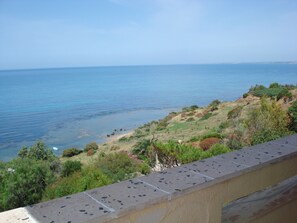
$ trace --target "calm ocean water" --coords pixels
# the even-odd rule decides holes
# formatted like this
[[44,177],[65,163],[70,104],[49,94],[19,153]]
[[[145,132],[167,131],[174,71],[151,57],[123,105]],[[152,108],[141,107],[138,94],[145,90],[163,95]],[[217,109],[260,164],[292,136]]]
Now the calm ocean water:
[[80,68],[49,69],[7,71],[0,71],[0,160],[8,160],[16,156],[18,150],[24,145],[31,145],[38,139],[42,139],[50,146],[59,147],[58,155],[63,149],[73,146],[81,147],[91,141],[103,142],[106,138],[106,134],[112,133],[113,129],[121,128],[129,130],[149,121],[161,118],[171,111],[181,107],[195,104],[200,105],[205,105],[215,99],[226,100],[233,100],[238,98],[253,85],[258,84],[268,85],[273,82],[277,82],[285,84],[297,84],[297,64],[219,64],[215,65],[182,65],[160,66],[136,66],[114,67]]

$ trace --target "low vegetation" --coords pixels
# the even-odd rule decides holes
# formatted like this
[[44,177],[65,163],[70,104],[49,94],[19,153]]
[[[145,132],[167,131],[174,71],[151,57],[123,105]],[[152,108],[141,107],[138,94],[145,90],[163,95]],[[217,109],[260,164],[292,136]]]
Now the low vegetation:
[[283,98],[286,100],[292,100],[292,96],[294,95],[289,91],[296,88],[296,86],[294,85],[283,85],[276,83],[272,83],[268,88],[262,85],[257,85],[253,87],[251,87],[248,93],[249,94],[259,97],[263,97],[264,96],[269,97],[274,99],[279,100],[282,98]]
[[247,131],[250,141],[252,145],[261,143],[279,138],[289,134],[289,128],[288,130],[289,122],[289,118],[287,112],[283,111],[281,107],[274,101],[270,103],[265,98],[261,98],[261,106],[249,111],[247,119],[246,118]]
[[43,193],[42,200],[48,200],[64,196],[75,193],[81,192],[90,189],[110,184],[111,181],[101,170],[94,166],[86,166],[80,171],[75,171],[70,175],[66,177],[57,177],[55,181],[46,187]]
[[95,151],[99,149],[98,144],[96,142],[92,142],[88,144],[87,144],[84,149],[84,152],[87,152],[91,150]]
[[243,147],[265,142],[297,132],[297,88],[293,85],[282,85],[274,83],[268,87],[257,85],[253,87],[238,100],[234,102],[223,102],[215,100],[205,107],[194,106],[186,107],[178,112],[173,112],[161,120],[148,123],[138,128],[132,133],[123,137],[116,141],[109,142],[99,146],[94,142],[87,144],[84,149],[70,148],[63,151],[62,157],[56,157],[51,150],[43,142],[38,142],[31,147],[24,147],[18,152],[18,157],[9,162],[0,162],[0,211],[7,210],[48,200],[117,182],[155,171],[158,163],[160,169],[172,167],[239,149]]
[[290,118],[291,118],[291,122],[289,128],[290,126],[290,130],[297,132],[297,102],[296,100],[288,110]]
[[199,143],[200,148],[205,151],[209,150],[213,145],[220,143],[220,139],[219,138],[211,137],[209,138],[207,138],[203,140]]
[[78,155],[83,152],[83,151],[76,148],[68,148],[70,149],[65,149],[63,152],[62,157],[70,157]]
[[42,142],[38,142],[30,148],[25,147],[20,150],[19,157],[7,163],[3,163],[0,167],[0,211],[7,210],[18,207],[33,204],[41,200],[45,189],[50,183],[54,181],[55,174],[58,174],[60,163],[57,157],[55,157],[51,150]]

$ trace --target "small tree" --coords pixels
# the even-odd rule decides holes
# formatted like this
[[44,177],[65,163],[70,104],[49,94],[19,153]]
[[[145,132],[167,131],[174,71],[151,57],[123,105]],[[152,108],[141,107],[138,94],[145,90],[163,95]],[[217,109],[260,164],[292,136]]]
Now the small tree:
[[40,141],[38,141],[32,146],[28,148],[29,147],[24,147],[19,150],[18,155],[21,158],[26,158],[38,160],[48,160],[50,161],[55,159],[56,158],[52,150],[47,147],[44,142]]
[[41,161],[29,159],[16,159],[6,165],[10,167],[11,171],[5,171],[1,174],[4,174],[3,178],[0,182],[0,209],[5,210],[33,204],[40,201],[44,190],[46,186],[51,180],[53,176],[50,170],[48,163]]

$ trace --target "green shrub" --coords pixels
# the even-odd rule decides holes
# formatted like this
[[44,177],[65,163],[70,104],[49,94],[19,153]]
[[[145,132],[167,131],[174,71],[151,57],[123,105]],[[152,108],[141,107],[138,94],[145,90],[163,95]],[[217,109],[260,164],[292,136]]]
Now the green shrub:
[[206,152],[208,152],[213,156],[215,156],[220,154],[227,153],[233,151],[230,148],[223,144],[215,144]]
[[244,93],[243,96],[243,98],[246,98],[250,95],[248,93]]
[[138,142],[134,145],[132,150],[132,154],[136,155],[138,158],[139,159],[143,160],[147,160],[149,155],[148,152],[149,154],[149,148],[152,144],[152,141],[147,139],[143,139],[145,140],[142,140]]
[[281,108],[281,107],[274,102],[270,103],[265,98],[261,98],[261,107],[252,109],[248,114],[248,119],[247,117],[246,123],[248,128],[248,132],[252,145],[262,143],[276,139],[284,136],[289,134],[288,126],[289,120],[287,114]]
[[279,99],[286,97],[289,99],[293,98],[292,97],[292,95],[291,91],[290,93],[288,89],[284,88],[277,94],[277,100],[281,100]]
[[252,87],[249,92],[250,93],[255,96],[260,97],[266,96],[267,97],[274,98],[278,100],[285,97],[290,98],[292,97],[292,94],[288,91],[293,88],[289,87],[291,86],[281,85],[277,83],[273,83],[268,87],[270,88],[267,88],[261,85],[260,86]]
[[166,167],[170,167],[178,165],[180,163],[186,163],[193,162],[193,161],[201,159],[203,151],[200,149],[189,145],[181,144],[177,143],[173,141],[168,141],[168,143],[162,143],[158,142],[154,143],[152,147],[150,149],[152,150],[152,154],[151,158],[155,158],[154,154],[157,154],[158,156],[159,161]]
[[236,149],[234,150],[241,149],[243,146],[242,140],[243,134],[241,131],[235,130],[233,133],[228,136],[228,140],[227,143],[228,147],[232,148],[230,149]]
[[71,175],[73,173],[81,170],[82,165],[80,161],[74,161],[68,160],[63,164],[62,169],[61,175],[64,177]]
[[78,155],[83,152],[83,151],[76,148],[68,148],[70,149],[65,149],[63,152],[62,157],[70,157]]
[[111,180],[96,167],[94,166],[89,166],[86,168],[82,169],[82,171],[73,173],[73,174],[67,177],[64,177],[60,178],[56,181],[48,186],[47,187],[43,195],[43,200],[49,200],[80,192],[91,189],[110,184]]
[[204,155],[203,156],[203,151],[201,149],[189,146],[182,146],[181,149],[182,150],[178,155],[178,162],[182,164],[190,163],[198,160],[203,159]]
[[296,100],[288,110],[289,114],[291,118],[290,125],[289,125],[291,130],[297,132],[297,102]]
[[148,174],[151,172],[151,168],[149,164],[146,162],[141,162],[140,166],[139,167],[141,174],[147,175]]
[[217,99],[215,100],[213,100],[209,105],[210,107],[217,106],[222,103],[221,102],[221,101]]
[[253,92],[254,91],[266,89],[266,87],[262,85],[255,85],[257,86],[252,86],[249,90],[249,92]]
[[190,142],[196,142],[200,140],[200,137],[198,136],[194,136],[190,138],[189,141]]
[[[216,155],[227,152],[232,151],[227,147],[222,145],[214,147],[214,149],[209,152],[210,151],[203,151],[202,149],[194,147],[194,146],[182,144],[179,144],[173,141],[168,141],[168,143],[163,143],[157,142],[150,148],[152,149],[154,153],[152,154],[157,154],[160,162],[161,163],[166,167],[170,167],[175,166],[179,164],[184,164],[210,157]],[[151,157],[155,157],[154,155]]]
[[49,185],[45,190],[43,194],[42,198],[44,201],[49,200],[76,193],[81,192],[81,191],[79,188],[78,182],[81,178],[82,176],[80,172],[76,172],[71,175],[66,177],[60,178],[52,184]]
[[209,105],[208,107],[210,108],[210,111],[214,111],[218,109],[218,105],[222,103],[220,101],[216,99],[217,100],[212,101]]
[[130,158],[127,153],[123,152],[119,152],[117,153],[112,153],[103,155],[105,156],[100,156],[96,162],[96,166],[114,182],[116,182],[134,177],[136,173],[137,172],[141,172],[140,165],[140,163],[135,160]]
[[26,147],[23,147],[19,150],[18,155],[20,158],[27,158],[28,156],[28,150],[30,150]]
[[56,158],[52,150],[45,145],[42,141],[38,141],[32,146],[28,148],[29,147],[24,147],[18,152],[18,156],[21,158],[26,158],[38,160],[52,160],[56,159]]
[[274,140],[284,136],[288,134],[283,134],[276,130],[262,130],[264,131],[254,133],[254,135],[252,137],[252,143],[253,145],[260,144],[265,142]]
[[2,211],[20,207],[30,205],[38,202],[41,200],[43,192],[48,183],[50,183],[53,179],[53,175],[50,169],[49,162],[32,159],[25,158],[22,159],[18,158],[6,164],[6,170],[0,172],[2,176],[0,182],[0,210]]
[[99,148],[97,143],[96,142],[92,142],[88,144],[87,144],[84,149],[84,152],[88,152],[90,150],[98,150],[98,148]]
[[284,88],[264,88],[266,89],[259,90],[252,92],[253,95],[259,97],[267,96],[268,97],[272,98],[276,98],[278,94],[280,94],[283,89]]
[[194,110],[199,109],[199,106],[195,105],[193,105],[189,107],[191,108],[189,109]]
[[280,88],[281,86],[281,85],[275,82],[275,83],[270,84],[269,88]]
[[195,105],[191,105],[193,106],[187,107],[182,108],[182,111],[185,112],[189,112],[195,110],[199,108],[199,106]]
[[62,166],[60,159],[57,158],[57,159],[50,161],[49,162],[50,169],[52,172],[52,173],[56,174],[60,174]]
[[14,159],[9,162],[5,163],[0,162],[0,211],[7,210],[36,203],[40,201],[45,188],[49,184],[54,181],[56,172],[57,174],[60,170],[60,162],[50,149],[42,142],[40,140],[31,147],[23,147],[18,154],[18,158]]
[[149,158],[154,159],[155,159],[155,154],[157,155],[160,162],[167,167],[171,167],[177,165],[178,165],[178,155],[179,151],[182,147],[181,145],[176,143],[177,142],[170,141],[169,142],[165,144],[158,142],[153,143],[153,144],[150,148],[152,151],[151,155],[152,153],[153,155]]
[[[120,138],[119,141],[120,142],[128,142],[133,138],[131,136],[129,137],[124,136]],[[147,129],[146,128],[146,130],[147,130]],[[149,132],[149,129],[148,130]]]

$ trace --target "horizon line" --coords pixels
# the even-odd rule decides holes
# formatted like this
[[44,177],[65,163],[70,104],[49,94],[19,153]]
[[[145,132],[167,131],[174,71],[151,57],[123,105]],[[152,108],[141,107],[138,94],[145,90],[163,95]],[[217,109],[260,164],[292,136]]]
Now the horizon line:
[[25,68],[9,69],[11,68],[5,69],[0,69],[0,72],[5,71],[18,71],[33,70],[37,70],[66,69],[74,69],[95,68],[99,68],[118,67],[131,67],[150,66],[180,66],[185,65],[183,66],[192,65],[211,65],[230,64],[297,64],[297,60],[292,60],[294,61],[275,61],[249,62],[230,62],[210,63],[197,63],[167,64],[148,64],[136,65],[138,64],[132,65],[101,65],[79,66],[75,67],[77,66],[53,67],[39,67]]

